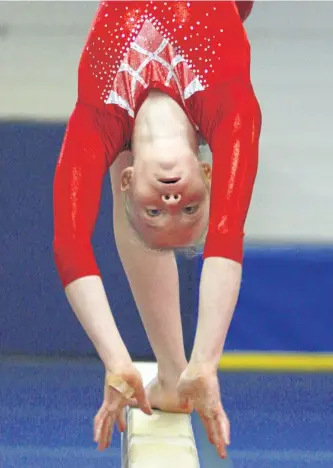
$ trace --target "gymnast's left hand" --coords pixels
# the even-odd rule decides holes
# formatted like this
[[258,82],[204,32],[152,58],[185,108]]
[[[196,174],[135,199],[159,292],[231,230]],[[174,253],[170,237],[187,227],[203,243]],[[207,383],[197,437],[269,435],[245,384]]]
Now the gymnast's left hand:
[[146,414],[151,416],[152,410],[145,391],[141,376],[133,364],[127,364],[122,368],[118,368],[116,372],[112,372],[112,376],[118,378],[126,383],[132,390],[132,394],[129,398],[115,388],[107,384],[107,378],[105,379],[104,394],[104,400],[94,419],[94,440],[98,445],[98,450],[102,451],[110,446],[115,423],[117,423],[120,432],[124,432],[126,428],[125,407],[128,405],[133,405],[134,400],[137,406]]

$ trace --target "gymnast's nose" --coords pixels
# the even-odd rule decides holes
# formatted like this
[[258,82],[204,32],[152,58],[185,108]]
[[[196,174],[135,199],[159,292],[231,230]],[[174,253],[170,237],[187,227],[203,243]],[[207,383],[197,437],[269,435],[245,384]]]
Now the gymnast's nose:
[[164,203],[165,203],[169,206],[174,206],[178,204],[180,202],[181,198],[181,194],[177,193],[176,194],[172,193],[174,194],[165,194],[161,197]]

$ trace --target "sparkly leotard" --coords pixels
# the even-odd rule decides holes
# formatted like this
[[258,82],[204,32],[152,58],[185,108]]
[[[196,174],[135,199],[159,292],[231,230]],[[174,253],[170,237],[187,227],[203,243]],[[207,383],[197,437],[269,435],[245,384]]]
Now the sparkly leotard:
[[210,146],[213,156],[213,168],[211,192],[210,220],[204,255],[230,258],[238,262],[242,262],[243,230],[257,169],[259,135],[262,115],[250,81],[250,47],[242,22],[249,14],[253,2],[211,1],[178,2],[101,2],[80,59],[78,77],[78,100],[68,124],[57,166],[54,185],[54,223],[55,229],[54,246],[56,263],[64,286],[81,276],[100,275],[90,243],[98,212],[102,182],[108,168],[130,141],[136,114],[151,88],[160,89],[178,102],[190,120]]

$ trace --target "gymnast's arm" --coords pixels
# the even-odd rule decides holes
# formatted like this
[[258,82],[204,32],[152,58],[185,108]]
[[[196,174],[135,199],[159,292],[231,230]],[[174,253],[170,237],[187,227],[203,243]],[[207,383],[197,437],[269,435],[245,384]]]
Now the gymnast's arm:
[[229,327],[237,301],[240,287],[242,267],[244,225],[251,198],[257,170],[258,156],[258,148],[261,125],[261,112],[250,83],[228,85],[224,91],[220,93],[223,117],[217,125],[212,125],[213,130],[207,139],[213,153],[213,165],[211,191],[210,222],[204,253],[204,261],[200,284],[199,314],[197,331],[190,364],[209,366],[213,371],[217,369]]
[[[110,309],[92,247],[91,240],[99,208],[101,191],[104,176],[108,168],[104,145],[101,138],[101,130],[98,126],[95,113],[89,108],[79,104],[75,109],[68,124],[62,148],[57,165],[54,182],[54,240],[53,245],[56,265],[69,302],[78,319],[93,343],[106,368],[114,372],[130,364],[131,360],[129,355],[118,331]],[[117,135],[122,133],[115,122],[109,121],[110,127],[114,126],[115,140]]]

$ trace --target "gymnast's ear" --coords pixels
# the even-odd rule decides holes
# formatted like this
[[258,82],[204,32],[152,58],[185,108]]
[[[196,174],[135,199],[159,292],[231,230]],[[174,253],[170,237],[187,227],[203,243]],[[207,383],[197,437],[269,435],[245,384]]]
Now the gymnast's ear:
[[211,174],[212,172],[210,164],[206,162],[200,162],[200,165],[203,172],[204,177],[207,183],[211,181]]
[[122,192],[126,191],[130,188],[131,180],[132,182],[133,171],[133,167],[128,167],[122,171],[121,176],[121,190]]

